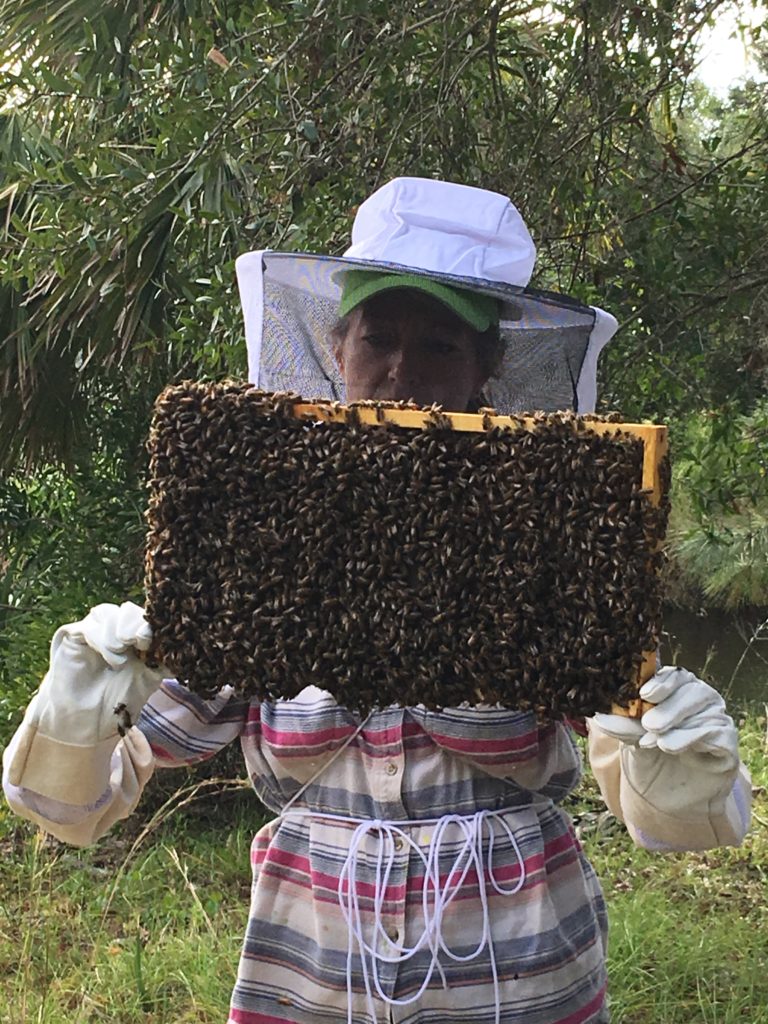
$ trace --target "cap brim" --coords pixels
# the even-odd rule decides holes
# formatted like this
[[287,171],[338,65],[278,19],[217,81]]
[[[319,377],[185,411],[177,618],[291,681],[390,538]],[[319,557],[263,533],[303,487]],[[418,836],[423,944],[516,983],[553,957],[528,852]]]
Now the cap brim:
[[498,303],[499,321],[517,321],[521,315],[520,307],[515,301],[515,297],[523,294],[530,290],[485,279],[473,278],[378,261],[367,261],[346,257],[315,257],[326,260],[331,265],[330,278],[338,287],[343,295],[345,277],[352,271],[360,271],[381,277],[392,275],[393,279],[399,279],[400,283],[392,287],[403,287],[401,279],[410,277],[419,282],[423,289],[432,285],[443,285],[449,288],[469,291],[496,299]]
[[356,268],[348,274],[343,286],[342,296],[339,306],[339,316],[345,316],[364,301],[378,294],[405,288],[418,291],[438,301],[473,329],[481,333],[499,321],[499,305],[496,299],[478,292],[471,292],[466,289],[458,290],[454,287],[417,274],[367,273]]

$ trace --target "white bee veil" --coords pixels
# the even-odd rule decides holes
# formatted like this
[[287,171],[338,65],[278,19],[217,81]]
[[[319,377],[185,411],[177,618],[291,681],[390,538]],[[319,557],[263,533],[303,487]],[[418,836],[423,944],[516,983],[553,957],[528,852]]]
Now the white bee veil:
[[351,269],[417,275],[454,287],[490,295],[499,300],[501,336],[505,346],[502,364],[483,389],[484,399],[501,413],[571,410],[581,413],[594,411],[598,355],[618,327],[612,315],[561,295],[528,288],[536,250],[523,220],[509,199],[499,194],[459,184],[418,178],[397,178],[382,187],[359,206],[352,232],[352,244],[342,257],[264,250],[245,253],[235,263],[244,314],[250,381],[266,391],[296,391],[305,397],[345,401],[345,384],[336,361],[331,331],[338,318],[344,272]]

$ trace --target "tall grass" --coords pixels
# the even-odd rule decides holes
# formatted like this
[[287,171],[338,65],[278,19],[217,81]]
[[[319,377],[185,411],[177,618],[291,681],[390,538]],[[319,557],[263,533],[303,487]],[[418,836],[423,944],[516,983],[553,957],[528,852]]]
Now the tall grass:
[[0,865],[0,888],[4,910],[0,934],[0,1020],[5,1024],[84,1024],[88,1022],[166,1022],[176,1024],[219,1024],[225,1018],[247,917],[250,884],[249,851],[251,831],[261,823],[252,810],[237,808],[230,829],[195,821],[194,817],[170,816],[159,822],[157,831],[144,828],[135,836],[112,835],[90,850],[74,850],[5,818],[5,854]]

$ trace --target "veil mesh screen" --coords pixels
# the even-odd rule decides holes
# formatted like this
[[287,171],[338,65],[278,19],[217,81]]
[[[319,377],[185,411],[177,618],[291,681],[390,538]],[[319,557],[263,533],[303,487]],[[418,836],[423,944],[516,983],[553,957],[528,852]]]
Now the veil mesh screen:
[[[333,351],[330,334],[336,320],[340,293],[340,262],[319,257],[275,253],[264,255],[264,307],[259,376],[259,386],[272,391],[292,390],[313,398],[345,401],[344,385]],[[590,309],[558,302],[540,293],[515,293],[510,289],[489,285],[503,302],[501,332],[506,344],[504,361],[499,373],[483,389],[488,402],[502,414],[538,410],[547,412],[574,409],[577,384],[595,317]],[[457,281],[446,275],[440,278],[450,284]]]

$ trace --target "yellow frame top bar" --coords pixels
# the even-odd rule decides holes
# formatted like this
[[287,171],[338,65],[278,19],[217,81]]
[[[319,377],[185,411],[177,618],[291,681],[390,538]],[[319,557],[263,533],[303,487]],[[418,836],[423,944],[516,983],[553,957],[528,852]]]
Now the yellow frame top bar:
[[[330,422],[344,422],[353,416],[356,421],[366,425],[390,424],[410,429],[422,429],[434,423],[436,414],[420,409],[402,409],[388,406],[360,405],[346,406],[338,402],[323,403],[296,403],[293,407],[293,414],[300,418],[324,420]],[[668,451],[668,431],[666,426],[648,423],[628,423],[583,419],[579,421],[581,429],[601,434],[630,434],[644,441],[643,489],[652,492],[649,496],[653,504],[657,505],[661,498],[661,484],[658,471],[659,462]],[[536,418],[476,413],[439,412],[440,421],[454,430],[468,432],[483,432],[492,428],[535,429],[539,422]]]

